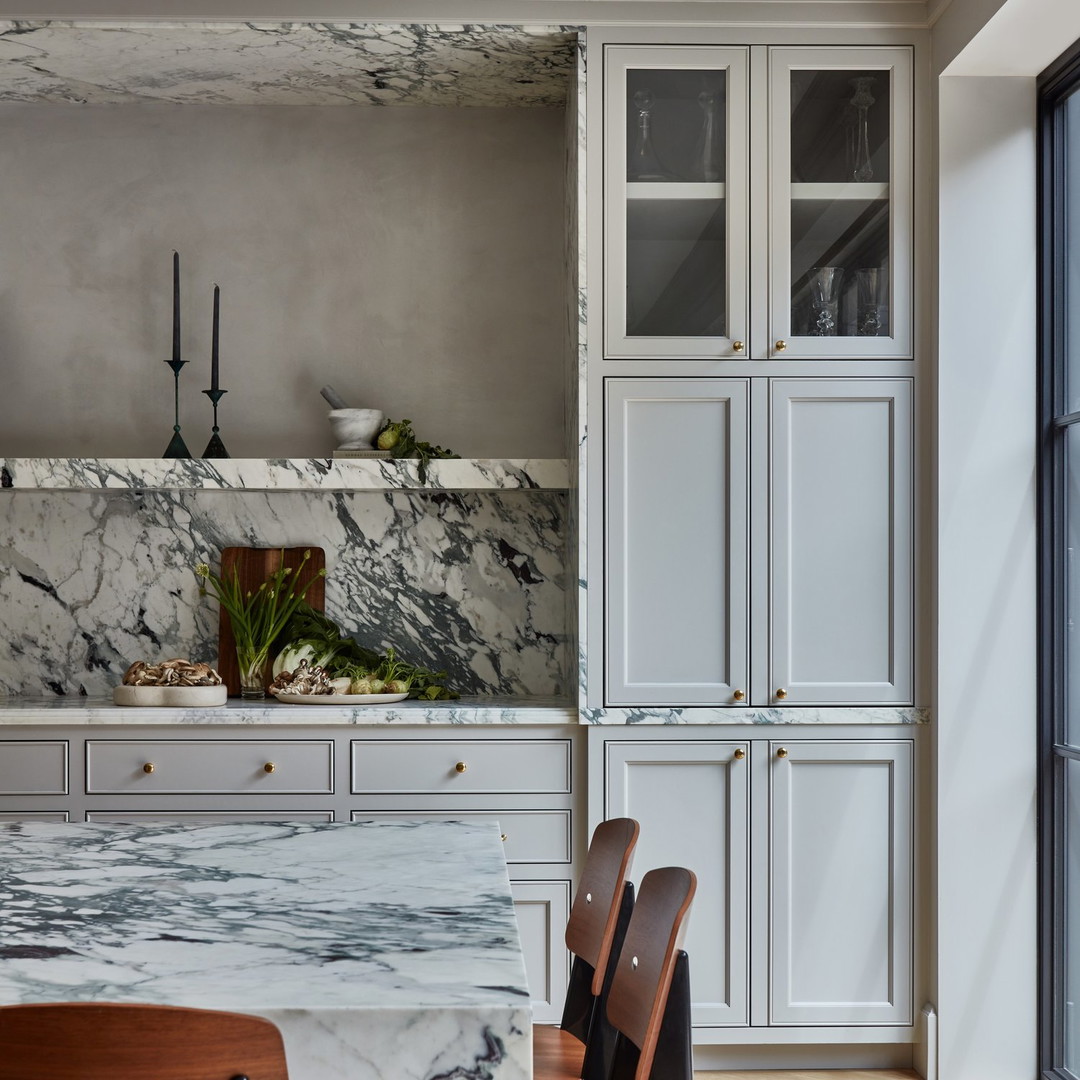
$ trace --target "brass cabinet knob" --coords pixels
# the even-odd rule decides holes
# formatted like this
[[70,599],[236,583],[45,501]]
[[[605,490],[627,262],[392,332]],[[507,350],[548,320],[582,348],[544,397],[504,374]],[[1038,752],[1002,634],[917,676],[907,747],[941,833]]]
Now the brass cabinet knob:
[[740,689],[733,690],[732,696],[734,701],[740,702],[746,699],[746,694],[744,690]]
[[500,838],[502,842],[506,842],[508,840],[508,836],[506,833],[502,833]]
[[779,747],[776,752],[778,758],[786,758],[789,752],[785,747]]
[[785,700],[788,695],[788,691],[784,688],[778,688],[775,692],[775,697],[779,700]]
[[782,339],[778,339],[774,344],[774,350],[777,352],[782,352],[786,350],[787,346],[787,342]]
[[263,767],[264,772],[268,774],[276,771],[276,764],[273,762],[266,762]]
[[736,761],[740,761],[744,759],[745,755],[745,751],[741,748],[736,748],[733,752],[733,757]]
[[731,348],[734,353],[742,353],[745,347],[744,343],[740,340],[733,340]]
[[155,765],[151,762],[147,762],[143,764],[142,769],[144,773],[149,774],[153,773],[155,770]]
[[468,767],[466,762],[462,761],[458,761],[455,765],[456,772],[460,773],[464,773]]

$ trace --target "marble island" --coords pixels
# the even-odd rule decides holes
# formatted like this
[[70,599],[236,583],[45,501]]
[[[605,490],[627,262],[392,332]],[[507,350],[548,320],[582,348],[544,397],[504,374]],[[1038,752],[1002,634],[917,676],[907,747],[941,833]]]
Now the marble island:
[[6,929],[0,948],[0,1002],[103,1001],[158,1003],[233,1010],[262,1015],[282,1028],[292,1080],[404,1080],[425,1077],[481,1076],[509,1080],[531,1076],[529,997],[502,846],[496,825],[401,821],[392,823],[175,826],[52,825],[33,822],[0,826],[5,857],[0,866],[0,917]]

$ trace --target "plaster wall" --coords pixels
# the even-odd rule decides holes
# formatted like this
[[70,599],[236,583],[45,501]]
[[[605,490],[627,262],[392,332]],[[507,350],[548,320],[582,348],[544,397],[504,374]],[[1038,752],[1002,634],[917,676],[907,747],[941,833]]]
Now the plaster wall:
[[209,361],[213,283],[222,288],[221,365],[223,439],[235,457],[322,456],[334,448],[318,388],[330,382],[354,405],[379,408],[394,418],[411,417],[419,435],[467,456],[564,457],[564,114],[558,109],[10,105],[0,106],[0,382],[0,456],[160,456],[171,435],[171,252],[181,252],[183,325],[182,426],[189,448],[198,457],[210,436]]
[[940,169],[938,391],[938,616],[935,714],[937,814],[936,830],[938,930],[936,1003],[939,1015],[939,1071],[940,1080],[1028,1080],[1036,1074],[1036,495],[1036,198],[1035,81],[1030,78],[945,78],[939,81],[939,155]]

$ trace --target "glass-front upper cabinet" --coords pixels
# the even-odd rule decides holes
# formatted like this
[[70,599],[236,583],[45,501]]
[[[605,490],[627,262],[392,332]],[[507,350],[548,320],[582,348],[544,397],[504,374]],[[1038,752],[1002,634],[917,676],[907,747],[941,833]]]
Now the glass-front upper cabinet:
[[605,249],[605,355],[615,358],[658,357],[741,359],[747,358],[748,310],[747,278],[748,192],[748,48],[648,47],[608,46],[605,58]]
[[840,48],[770,48],[769,151],[769,296],[766,341],[753,341],[753,356],[759,359],[814,359],[907,358],[912,356],[912,52],[906,48]]

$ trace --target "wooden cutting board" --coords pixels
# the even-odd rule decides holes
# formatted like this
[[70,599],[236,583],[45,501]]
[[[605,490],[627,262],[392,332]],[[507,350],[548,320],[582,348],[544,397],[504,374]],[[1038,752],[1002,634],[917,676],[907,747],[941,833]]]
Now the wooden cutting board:
[[[296,571],[300,588],[318,576],[305,595],[305,602],[318,611],[325,610],[325,578],[317,575],[325,568],[325,554],[322,548],[306,546],[293,548],[263,548],[229,547],[223,549],[221,559],[221,577],[226,581],[236,571],[244,591],[255,590],[283,565]],[[225,610],[221,608],[219,620],[219,656],[217,669],[225,682],[230,696],[238,696],[240,692],[239,669],[230,618]],[[310,557],[304,562],[305,552],[310,552]]]

